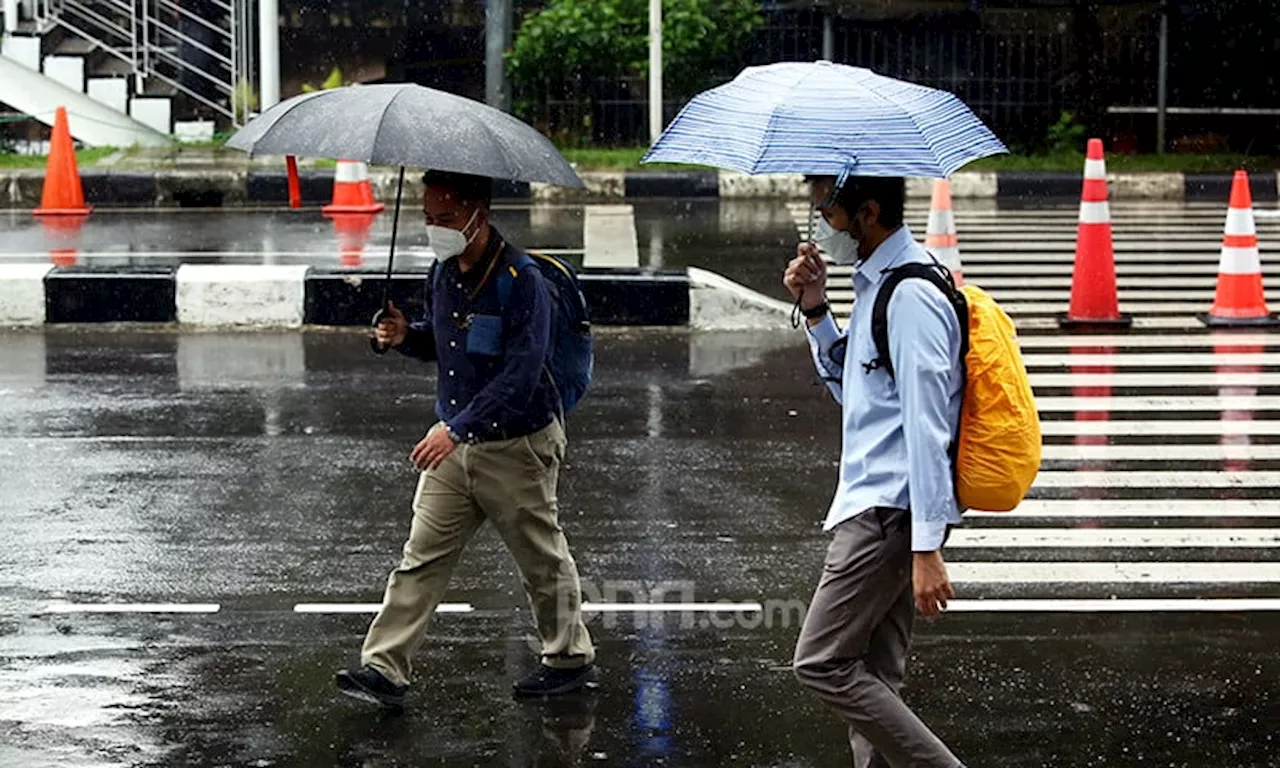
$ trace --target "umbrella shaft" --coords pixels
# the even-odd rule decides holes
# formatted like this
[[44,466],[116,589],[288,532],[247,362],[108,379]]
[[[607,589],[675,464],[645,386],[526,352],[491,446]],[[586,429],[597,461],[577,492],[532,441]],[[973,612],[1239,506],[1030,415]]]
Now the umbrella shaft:
[[392,232],[389,253],[386,278],[383,285],[381,305],[384,309],[388,307],[390,287],[392,278],[399,219],[402,201],[405,172],[405,167],[401,166],[399,172],[396,199],[393,217]]

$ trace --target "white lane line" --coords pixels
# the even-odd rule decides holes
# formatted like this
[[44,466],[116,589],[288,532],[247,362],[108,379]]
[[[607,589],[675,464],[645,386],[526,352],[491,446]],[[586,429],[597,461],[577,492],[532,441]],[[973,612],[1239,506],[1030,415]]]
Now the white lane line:
[[1161,598],[1157,599],[1006,599],[954,600],[948,604],[947,613],[1179,613],[1202,612],[1261,612],[1280,611],[1280,598],[1244,598],[1210,599]]
[[1042,434],[1049,436],[1198,436],[1227,435],[1280,435],[1280,421],[1230,420],[1198,421],[1120,421],[1068,420],[1064,421],[1045,421],[1041,423]]
[[723,601],[711,603],[600,603],[583,602],[582,612],[632,612],[636,613],[665,612],[758,612],[764,610],[759,602],[736,602]]
[[[964,513],[964,518],[1019,519],[1046,519],[1067,520],[1119,518],[1186,518],[1203,519],[1280,518],[1280,501],[1260,499],[1106,499],[1092,500],[1070,499],[1028,499],[1011,512],[989,512],[974,510]],[[964,529],[957,529],[954,536]]]
[[[298,603],[293,608],[293,612],[307,614],[377,614],[382,605],[378,603]],[[475,610],[471,603],[441,603],[437,606],[436,613],[470,613]]]
[[[1163,331],[1174,330],[1178,331],[1201,330],[1205,328],[1204,324],[1193,315],[1179,316],[1145,316],[1140,314],[1133,317],[1132,328],[1138,331]],[[1058,322],[1056,318],[1040,316],[1036,317],[1021,316],[1014,318],[1016,327],[1021,330],[1058,330]]]
[[1275,460],[1280,459],[1280,445],[1070,445],[1050,444],[1042,446],[1042,458],[1048,460],[1103,461],[1221,461]]
[[1235,548],[1267,548],[1280,546],[1280,529],[1245,528],[1239,529],[1205,528],[1181,529],[1131,529],[1109,528],[1056,529],[1036,528],[976,528],[955,530],[946,544],[947,548]]
[[1266,488],[1280,486],[1280,472],[1266,471],[1182,471],[1177,469],[1163,472],[1137,471],[1043,471],[1038,474],[1033,487],[1044,488]]
[[1280,365],[1280,352],[1227,352],[1145,353],[1139,352],[1123,353],[1076,352],[1068,349],[1057,353],[1035,353],[1022,355],[1026,366],[1108,366],[1147,367],[1208,366],[1225,366],[1230,367]]
[[1212,412],[1231,411],[1255,411],[1280,409],[1280,396],[1214,396],[1156,397],[1133,396],[1127,397],[1042,397],[1035,400],[1040,413],[1103,412],[1125,412],[1208,411]]
[[1280,562],[1120,562],[1114,563],[1092,562],[955,562],[947,564],[952,583],[975,584],[1123,583],[1132,584],[1198,584],[1202,583],[1259,584],[1280,584]]
[[1130,335],[1052,335],[1019,337],[1021,349],[1041,349],[1114,348],[1119,350],[1158,347],[1199,349],[1222,347],[1227,348],[1269,346],[1280,346],[1280,333],[1273,334],[1261,333],[1206,332],[1194,334]]
[[55,602],[47,605],[40,613],[55,614],[70,614],[74,613],[105,614],[133,613],[142,614],[211,614],[220,612],[220,604],[190,603],[69,603]]
[[[1171,302],[1183,302],[1187,303],[1210,302],[1214,299],[1214,288],[1210,288],[1181,291],[1129,289],[1119,289],[1118,300],[1125,311],[1133,308],[1123,306],[1129,303],[1136,304],[1138,309],[1153,306],[1159,306]],[[1029,288],[994,288],[988,291],[1000,303],[1052,302],[1069,297],[1069,289],[1039,289]],[[1280,301],[1280,290],[1266,291],[1264,296],[1268,302]]]
[[1095,387],[1100,386],[1157,387],[1166,388],[1192,386],[1222,387],[1227,386],[1268,386],[1280,384],[1280,373],[1261,372],[1153,373],[1042,373],[1034,372],[1029,375],[1033,387]]

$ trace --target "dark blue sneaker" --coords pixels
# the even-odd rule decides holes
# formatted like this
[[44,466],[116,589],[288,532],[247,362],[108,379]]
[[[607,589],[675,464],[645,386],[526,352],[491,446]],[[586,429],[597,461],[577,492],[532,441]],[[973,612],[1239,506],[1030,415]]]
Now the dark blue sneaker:
[[353,698],[379,705],[387,709],[398,710],[403,709],[407,686],[394,684],[378,671],[370,667],[366,666],[356,670],[341,670],[336,675],[336,683],[340,692]]
[[552,668],[542,664],[534,672],[512,685],[515,697],[544,697],[561,695],[571,693],[587,687],[596,687],[597,683],[596,667],[589,664],[582,667],[570,669]]

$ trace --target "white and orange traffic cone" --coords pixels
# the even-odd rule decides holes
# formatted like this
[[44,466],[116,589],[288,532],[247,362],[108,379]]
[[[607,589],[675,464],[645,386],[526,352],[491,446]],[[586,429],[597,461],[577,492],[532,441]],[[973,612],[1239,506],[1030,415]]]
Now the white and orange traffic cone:
[[385,206],[374,198],[367,165],[363,162],[346,160],[338,160],[335,172],[333,202],[321,210],[325,215],[342,214],[373,214],[382,211]]
[[943,177],[934,180],[925,247],[941,261],[951,272],[957,286],[963,285],[964,281],[949,181]]
[[1094,326],[1129,326],[1133,318],[1119,312],[1115,261],[1103,144],[1100,139],[1089,139],[1085,165],[1069,311],[1058,320],[1062,328]]
[[1269,311],[1266,305],[1262,277],[1259,250],[1248,175],[1241,169],[1234,176],[1226,221],[1214,302],[1210,312],[1199,316],[1208,327],[1278,325],[1277,320]]

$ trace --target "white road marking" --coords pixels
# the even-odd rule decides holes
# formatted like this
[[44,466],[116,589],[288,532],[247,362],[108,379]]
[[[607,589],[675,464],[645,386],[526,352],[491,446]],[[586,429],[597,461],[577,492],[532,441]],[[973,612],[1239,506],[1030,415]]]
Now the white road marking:
[[49,614],[71,614],[75,613],[104,614],[134,613],[139,614],[211,614],[220,612],[220,605],[212,603],[74,603],[54,602],[47,605],[42,612]]
[[1068,420],[1064,421],[1044,421],[1041,425],[1043,436],[1169,436],[1246,435],[1280,435],[1280,421],[1231,420],[1209,421],[1160,421]]
[[764,610],[759,602],[726,602],[696,603],[597,603],[583,602],[582,612],[628,612],[639,613],[662,612],[758,612]]
[[1023,354],[1023,361],[1028,366],[1105,366],[1150,367],[1220,366],[1229,367],[1280,365],[1280,352],[1226,352],[1222,353],[1202,352],[1170,353],[1114,353],[1078,352],[1065,350],[1052,354]]
[[1000,562],[954,562],[947,565],[951,579],[956,584],[1030,584],[1075,583],[1101,584],[1110,583],[1143,584],[1280,584],[1280,562]]
[[1280,333],[1270,334],[1226,331],[1217,333],[1147,335],[1062,335],[1023,336],[1018,339],[1023,350],[1031,349],[1114,348],[1119,350],[1158,347],[1181,348],[1228,348],[1265,346],[1280,347]]
[[1280,384],[1280,373],[1261,372],[1191,373],[1043,373],[1033,372],[1028,375],[1033,387],[1151,387],[1167,388],[1195,386],[1218,387],[1241,387],[1273,386]]
[[946,545],[947,548],[1265,548],[1280,546],[1280,529],[1247,528],[1231,529],[1216,528],[1164,529],[1077,528],[1071,529],[1018,528],[983,528],[954,530]]
[[1171,470],[1158,472],[1146,471],[1045,471],[1039,472],[1033,487],[1044,488],[1266,488],[1280,486],[1280,472],[1270,471],[1193,471]]
[[1280,445],[1217,444],[1213,445],[1088,445],[1050,444],[1042,446],[1042,458],[1046,460],[1102,461],[1220,461],[1275,460],[1280,459]]
[[1040,413],[1081,412],[1125,412],[1208,411],[1213,412],[1236,411],[1280,410],[1280,396],[1212,396],[1198,397],[1194,396],[1150,397],[1137,396],[1125,397],[1040,397],[1035,400]]
[[1280,518],[1280,501],[1260,499],[1112,499],[1027,499],[1012,512],[989,512],[974,510],[964,513],[965,519],[978,518],[1003,519],[1062,519],[1067,520],[1122,518],[1186,518],[1205,519]]
[[1280,611],[1280,598],[1187,599],[1183,598],[1159,598],[1155,599],[994,599],[950,601],[946,612],[951,613],[1178,613],[1203,612],[1261,612]]
[[[313,614],[376,614],[381,608],[381,604],[377,603],[298,603],[293,608],[294,613]],[[437,606],[436,613],[470,613],[475,610],[471,603],[441,603]]]

